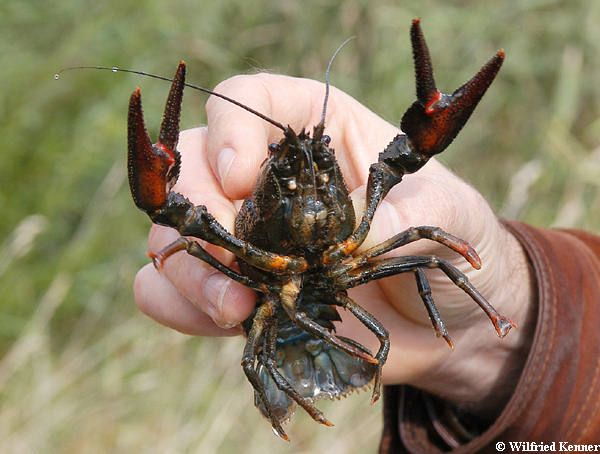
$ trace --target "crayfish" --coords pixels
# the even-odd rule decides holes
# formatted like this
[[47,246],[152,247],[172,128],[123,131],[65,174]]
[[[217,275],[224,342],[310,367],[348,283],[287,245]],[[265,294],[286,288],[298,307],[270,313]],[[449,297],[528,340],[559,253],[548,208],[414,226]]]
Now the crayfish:
[[[153,145],[145,129],[139,88],[131,95],[128,119],[128,167],[131,192],[136,205],[156,223],[177,229],[181,237],[154,255],[155,265],[159,266],[172,254],[184,250],[238,282],[256,291],[257,301],[253,314],[242,324],[247,338],[241,361],[243,370],[254,389],[256,406],[267,417],[278,436],[288,439],[281,424],[290,418],[296,405],[301,406],[317,423],[332,425],[313,404],[320,397],[337,398],[372,384],[372,402],[380,397],[381,375],[390,347],[387,329],[377,319],[348,296],[348,289],[371,281],[406,272],[414,273],[418,289],[436,334],[452,345],[448,332],[434,302],[424,268],[437,268],[466,293],[488,316],[500,337],[505,336],[514,323],[498,313],[460,271],[443,259],[433,256],[409,256],[378,258],[387,252],[420,239],[434,240],[460,254],[475,268],[480,268],[480,258],[468,243],[436,227],[424,226],[410,228],[367,250],[358,251],[368,233],[377,207],[392,187],[400,182],[405,174],[416,172],[451,143],[468,119],[498,72],[504,60],[504,53],[501,49],[468,82],[449,95],[436,89],[429,52],[418,21],[414,19],[410,32],[415,67],[417,100],[408,108],[401,120],[402,133],[393,138],[369,170],[365,209],[358,223],[349,194],[325,129],[327,98],[329,90],[328,67],[322,120],[308,132],[304,129],[298,132],[228,97],[203,88],[199,89],[237,105],[282,130],[282,140],[269,146],[253,195],[244,202],[236,218],[234,234],[228,232],[202,205],[195,206],[181,194],[171,190],[177,179],[180,167],[180,156],[177,150],[181,104],[185,82],[185,64],[181,62],[173,79],[157,143]],[[348,310],[377,337],[381,346],[374,355],[365,347],[351,339],[336,335],[334,322],[340,321],[337,307]],[[236,256],[239,271],[225,265],[212,256],[193,237],[227,249]]]

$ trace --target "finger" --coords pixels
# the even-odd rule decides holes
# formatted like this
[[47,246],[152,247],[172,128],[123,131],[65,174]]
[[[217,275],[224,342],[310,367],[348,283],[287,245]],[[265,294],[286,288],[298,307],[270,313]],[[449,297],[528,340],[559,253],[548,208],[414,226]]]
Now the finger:
[[[376,212],[368,238],[363,247],[367,248],[386,240],[411,226],[428,225],[436,226],[466,241],[477,251],[483,262],[482,270],[475,270],[465,258],[441,244],[427,240],[419,240],[392,251],[389,255],[433,255],[449,261],[464,274],[485,295],[491,295],[492,283],[501,270],[502,263],[497,260],[503,236],[498,230],[499,224],[490,207],[475,190],[434,160],[427,164],[419,173],[407,175],[403,182],[391,191]],[[449,327],[464,316],[465,310],[476,311],[469,299],[441,270],[426,270],[438,307],[443,308],[443,314]],[[416,291],[414,274],[405,273],[379,281],[379,286],[399,312],[409,319],[424,321],[425,312]],[[358,200],[365,196],[356,191]],[[406,289],[399,293],[398,288]]]
[[[232,231],[237,210],[231,200],[225,196],[208,163],[206,148],[207,144],[207,127],[202,127],[183,131],[180,135],[178,146],[182,162],[179,179],[173,190],[181,193],[196,205],[205,205],[210,213],[228,230]],[[222,252],[218,252],[220,259],[230,261],[233,257],[225,258],[227,256],[222,249],[217,248]],[[210,252],[217,252],[216,248]]]
[[[277,141],[282,137],[282,131],[264,120],[234,105],[216,97],[210,97],[206,105],[209,125],[208,148],[209,161],[214,172],[218,177],[226,195],[234,199],[240,199],[248,195],[252,190],[260,164],[266,158],[268,142]],[[249,76],[237,76],[223,82],[216,87],[215,91],[230,97],[281,123],[285,126],[289,125],[296,131],[305,127],[309,128],[317,124],[320,118],[324,93],[324,85],[316,81],[269,74],[260,74]]]
[[[182,251],[166,260],[162,271],[178,292],[193,304],[211,317],[218,324],[223,327],[235,326],[245,319],[250,313],[254,305],[255,296],[252,291],[220,275],[209,278],[216,270]],[[228,230],[232,230],[237,209],[223,193],[208,164],[206,153],[207,128],[196,128],[181,133],[178,146],[182,161],[180,177],[174,190],[181,192],[195,204],[203,204],[216,219]],[[174,229],[153,226],[149,236],[149,251],[157,252],[180,236]],[[234,256],[221,248],[206,243],[206,250],[226,265],[231,264]]]
[[208,336],[231,336],[240,334],[240,329],[223,329],[215,325],[212,319],[181,296],[168,280],[157,272],[152,265],[148,264],[140,270],[136,276],[134,284],[134,293],[135,301],[141,311],[156,321],[164,325],[186,334]]
[[[179,293],[197,308],[210,316],[217,325],[228,328],[239,324],[247,318],[253,310],[256,297],[254,291],[228,278],[205,263],[183,251],[170,256],[165,262],[161,272],[172,284]],[[153,225],[149,237],[149,246],[151,251],[156,252],[177,239],[180,235],[173,229]]]
[[[378,207],[367,239],[363,247],[369,247],[384,241],[396,234],[410,227],[425,225],[435,226],[466,240],[476,246],[480,241],[484,223],[488,214],[494,217],[487,205],[474,189],[453,174],[437,161],[433,160],[417,173],[406,175],[401,183],[393,189]],[[423,240],[401,247],[402,255],[416,255],[435,251],[452,258],[459,257],[439,243]],[[364,187],[352,193],[352,198],[364,207]]]

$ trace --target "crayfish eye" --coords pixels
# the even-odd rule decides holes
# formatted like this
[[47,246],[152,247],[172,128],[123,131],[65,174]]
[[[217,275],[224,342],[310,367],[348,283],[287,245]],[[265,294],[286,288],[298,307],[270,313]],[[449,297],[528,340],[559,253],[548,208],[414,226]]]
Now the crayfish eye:
[[273,143],[269,144],[268,148],[271,153],[277,153],[279,150],[279,144],[277,143]]
[[322,138],[322,142],[326,145],[328,146],[329,145],[331,141],[331,137],[327,135],[323,135]]

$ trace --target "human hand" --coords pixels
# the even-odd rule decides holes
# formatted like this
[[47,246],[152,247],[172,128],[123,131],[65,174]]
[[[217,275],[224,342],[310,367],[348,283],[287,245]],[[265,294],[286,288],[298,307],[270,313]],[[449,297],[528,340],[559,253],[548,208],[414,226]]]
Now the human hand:
[[[414,385],[459,403],[483,400],[492,392],[507,362],[512,361],[527,341],[526,329],[517,330],[502,340],[496,337],[492,325],[474,302],[439,270],[427,271],[434,298],[457,349],[453,353],[443,341],[435,337],[424,306],[418,294],[413,274],[401,275],[373,282],[350,291],[350,296],[382,322],[390,333],[391,350],[383,372],[383,383],[405,383]],[[389,255],[435,255],[448,260],[462,271],[499,312],[518,322],[527,321],[531,310],[530,281],[525,257],[516,240],[504,229],[480,194],[433,159],[422,170],[408,175],[389,193],[377,211],[368,237],[361,249],[372,246],[411,226],[434,225],[469,242],[481,256],[484,265],[480,271],[475,270],[460,256],[438,244],[424,240],[402,247]],[[232,231],[239,200],[250,196],[269,143],[279,141],[281,132],[262,120],[213,96],[207,103],[208,127],[182,132],[178,148],[182,155],[182,170],[175,190],[184,194],[195,204],[203,204],[227,228]],[[186,333],[198,335],[232,335],[241,333],[236,326],[251,314],[255,299],[255,293],[187,254],[177,254],[167,259],[161,275],[149,264],[138,273],[135,285],[136,301],[142,311],[161,323]],[[365,202],[365,186],[370,164],[399,131],[340,90],[332,89],[325,125],[360,220]],[[298,130],[318,124],[325,87],[316,81],[266,74],[239,76],[223,82],[216,90]],[[377,351],[379,342],[350,315],[342,313],[343,322],[337,331]],[[150,233],[149,250],[156,252],[179,236],[176,230],[153,225]],[[233,255],[210,244],[206,249],[227,265],[233,261]],[[506,396],[495,396],[485,401],[487,406],[498,407]]]

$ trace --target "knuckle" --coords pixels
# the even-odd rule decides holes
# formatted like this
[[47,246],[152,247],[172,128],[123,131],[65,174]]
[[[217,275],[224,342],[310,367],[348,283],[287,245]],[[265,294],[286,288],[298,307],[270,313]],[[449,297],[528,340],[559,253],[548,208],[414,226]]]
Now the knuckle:
[[[231,97],[239,101],[246,93],[251,93],[258,88],[264,89],[263,83],[261,82],[262,74],[256,74],[254,75],[236,75],[220,82],[214,89],[215,92],[223,95]],[[206,106],[207,113],[210,113],[221,107],[226,105],[226,104],[220,102],[221,100],[214,96],[210,96],[207,101]],[[234,106],[227,105],[227,110]]]
[[207,127],[203,126],[193,128],[184,130],[180,132],[179,139],[178,150],[183,153],[191,144],[199,142],[203,139],[207,132]]

